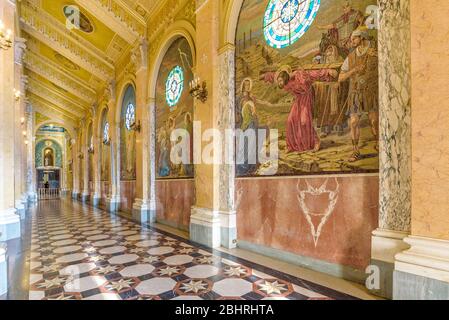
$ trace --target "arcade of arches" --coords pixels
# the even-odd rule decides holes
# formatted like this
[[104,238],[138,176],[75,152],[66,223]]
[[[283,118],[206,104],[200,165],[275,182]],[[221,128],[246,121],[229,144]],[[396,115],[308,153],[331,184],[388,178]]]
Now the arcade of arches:
[[[449,185],[446,108],[448,69],[447,1],[389,0],[161,0],[155,1],[133,0],[1,0],[0,5],[0,238],[0,296],[9,299],[219,299],[223,298],[256,299],[449,299],[449,201],[445,193]],[[74,285],[73,272],[81,278]]]

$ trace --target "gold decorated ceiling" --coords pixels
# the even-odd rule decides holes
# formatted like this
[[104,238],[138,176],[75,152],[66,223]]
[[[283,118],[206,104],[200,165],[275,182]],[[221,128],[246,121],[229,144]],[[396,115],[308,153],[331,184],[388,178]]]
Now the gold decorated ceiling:
[[[75,123],[84,118],[92,108],[92,106],[102,95],[109,82],[115,78],[119,63],[125,61],[131,49],[135,47],[146,30],[146,24],[152,11],[162,2],[158,0],[23,0],[19,2],[21,37],[27,40],[27,53],[24,60],[25,73],[28,77],[27,96],[31,102],[40,106],[40,112],[46,112],[46,116],[54,115],[61,119],[71,119]],[[63,9],[67,6],[77,6],[80,10],[80,30],[73,28],[67,28],[67,19]],[[113,4],[114,10],[109,10],[105,5]]]

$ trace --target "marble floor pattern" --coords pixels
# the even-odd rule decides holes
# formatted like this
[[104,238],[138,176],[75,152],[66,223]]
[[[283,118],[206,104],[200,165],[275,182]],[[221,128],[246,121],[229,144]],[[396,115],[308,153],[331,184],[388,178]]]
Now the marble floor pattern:
[[158,229],[135,223],[125,218],[67,200],[57,202],[48,201],[48,205],[40,203],[38,210],[33,213],[30,264],[30,300],[70,300],[74,299],[99,300],[217,300],[267,300],[274,299],[291,300],[356,299],[348,295],[314,283],[238,258],[226,253],[209,249]]

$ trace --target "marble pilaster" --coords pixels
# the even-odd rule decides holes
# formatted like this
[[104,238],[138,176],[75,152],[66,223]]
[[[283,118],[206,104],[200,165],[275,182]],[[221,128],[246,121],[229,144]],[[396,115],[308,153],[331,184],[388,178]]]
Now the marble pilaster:
[[[229,248],[236,247],[236,217],[234,195],[235,184],[234,149],[234,141],[226,141],[226,131],[234,130],[234,72],[234,46],[229,44],[219,48],[219,24],[220,6],[218,2],[212,1],[197,1],[197,24],[210,31],[197,34],[197,43],[202,43],[197,49],[197,56],[202,58],[197,60],[196,72],[198,77],[207,84],[208,98],[206,102],[195,101],[195,110],[202,110],[195,113],[195,121],[200,121],[202,130],[213,129],[220,133],[222,141],[214,141],[214,150],[215,160],[213,164],[202,163],[196,166],[196,175],[195,179],[196,191],[196,202],[191,211],[190,232],[191,240],[212,247],[223,246]],[[194,145],[202,145],[195,140]],[[202,151],[193,150],[197,154]],[[195,139],[200,138],[195,133]]]
[[[14,70],[15,66],[14,59],[14,48],[6,50],[1,49],[0,60],[0,125],[2,129],[0,132],[0,232],[0,241],[3,241],[20,237],[20,217],[16,214],[15,203],[14,173],[15,167],[15,151],[16,147],[14,138],[16,113],[14,91],[15,84],[14,79]],[[7,28],[14,29],[15,23],[15,4],[9,1],[2,1],[0,4],[0,18]]]
[[[218,171],[218,179],[214,182],[218,184],[218,200],[220,221],[221,233],[221,245],[227,248],[232,248],[236,247],[237,231],[236,220],[235,197],[235,165],[234,161],[235,155],[235,146],[233,141],[223,141],[222,146],[221,155],[222,163],[219,164]],[[217,125],[222,137],[226,137],[228,132],[234,132],[235,114],[235,47],[231,44],[227,44],[219,50],[218,61],[219,78],[218,93],[218,112],[215,116]]]
[[372,241],[372,264],[379,267],[381,280],[381,287],[373,290],[374,293],[384,297],[391,297],[395,254],[408,247],[402,240],[407,236],[410,231],[411,203],[411,95],[410,46],[410,0],[379,0],[379,34],[379,115],[380,163],[379,228],[373,232]]
[[155,218],[155,211],[151,209],[150,192],[149,194],[150,182],[150,154],[149,145],[150,135],[149,131],[150,123],[150,109],[147,102],[148,86],[148,46],[145,40],[140,44],[135,53],[138,70],[136,72],[136,122],[140,124],[140,132],[136,132],[136,198],[133,204],[132,215],[134,220],[143,223],[150,222],[154,222]]
[[107,198],[106,202],[108,211],[113,213],[119,211],[120,199],[120,143],[119,139],[120,135],[120,122],[117,122],[115,118],[115,112],[116,96],[115,83],[110,83],[110,99],[108,103],[108,120],[110,127],[110,178],[109,180],[111,184],[110,187],[110,193]]
[[411,171],[411,209],[411,235],[403,240],[411,248],[396,255],[393,282],[393,299],[428,299],[449,300],[449,221],[448,217],[449,203],[447,192],[449,185],[449,173],[447,147],[449,139],[446,133],[449,127],[448,104],[449,95],[447,87],[449,64],[447,57],[449,46],[449,35],[447,31],[447,13],[449,9],[449,2],[442,0],[426,1],[410,0],[411,60],[411,100],[413,111],[411,115],[412,149],[410,157],[412,162]]
[[37,202],[37,197],[36,174],[35,167],[34,144],[34,124],[35,120],[34,118],[35,114],[31,105],[28,103],[25,117],[28,143],[27,146],[27,191],[28,201],[32,203]]

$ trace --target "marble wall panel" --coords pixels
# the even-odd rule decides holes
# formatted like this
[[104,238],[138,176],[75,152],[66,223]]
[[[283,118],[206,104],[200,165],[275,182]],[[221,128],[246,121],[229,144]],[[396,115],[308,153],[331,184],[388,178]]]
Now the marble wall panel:
[[156,181],[156,196],[157,218],[158,222],[164,223],[182,230],[189,230],[191,207],[195,204],[194,179],[184,179],[182,180],[160,180]]
[[120,211],[122,211],[128,213],[132,212],[132,209],[134,201],[136,197],[136,183],[135,179],[130,181],[121,181],[120,184],[120,192],[121,190],[120,199]]
[[379,184],[377,174],[368,176],[299,178],[287,178],[237,179],[236,186],[237,220],[238,239],[248,242],[330,262],[360,269],[364,269],[370,263],[371,249],[371,234],[378,226],[378,198]]

